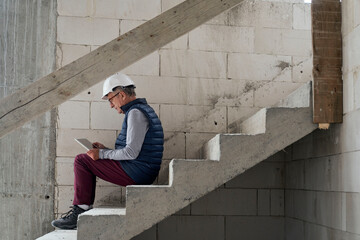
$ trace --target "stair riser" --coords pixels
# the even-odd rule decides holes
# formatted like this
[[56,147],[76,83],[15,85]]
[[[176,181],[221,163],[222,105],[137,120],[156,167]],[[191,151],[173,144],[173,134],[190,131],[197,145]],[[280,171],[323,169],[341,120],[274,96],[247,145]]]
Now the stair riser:
[[78,222],[78,234],[77,232],[78,239],[85,239],[90,240],[94,239],[99,240],[116,240],[120,239],[113,233],[118,229],[122,229],[125,224],[125,215],[121,216],[108,216],[110,215],[100,216],[80,215]]

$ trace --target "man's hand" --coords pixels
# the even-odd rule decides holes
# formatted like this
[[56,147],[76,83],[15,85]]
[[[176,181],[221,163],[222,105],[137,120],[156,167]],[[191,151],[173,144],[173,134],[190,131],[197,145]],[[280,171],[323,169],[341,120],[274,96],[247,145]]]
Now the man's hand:
[[106,147],[102,144],[98,142],[94,142],[93,145],[94,148],[101,149],[105,149]]
[[99,159],[99,149],[92,149],[88,151],[87,154],[87,155],[93,159],[95,161]]

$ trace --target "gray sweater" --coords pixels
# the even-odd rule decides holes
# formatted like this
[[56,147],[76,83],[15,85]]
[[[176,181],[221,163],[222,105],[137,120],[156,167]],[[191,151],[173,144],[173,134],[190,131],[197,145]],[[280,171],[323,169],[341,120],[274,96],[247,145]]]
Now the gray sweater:
[[149,122],[145,115],[140,110],[136,109],[132,109],[128,114],[128,123],[126,144],[125,148],[112,150],[113,149],[99,149],[99,159],[125,160],[131,160],[136,159],[139,154],[141,149],[147,132],[149,128]]

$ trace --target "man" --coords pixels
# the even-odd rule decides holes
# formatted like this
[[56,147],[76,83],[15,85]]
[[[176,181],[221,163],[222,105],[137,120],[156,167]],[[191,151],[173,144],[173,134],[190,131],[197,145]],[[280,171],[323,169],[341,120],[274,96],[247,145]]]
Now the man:
[[90,209],[94,202],[95,196],[96,176],[102,179],[115,184],[123,186],[138,184],[151,184],[157,176],[160,168],[163,151],[164,136],[160,120],[152,108],[147,104],[146,99],[140,98],[136,98],[134,82],[127,76],[121,73],[118,73],[105,80],[103,87],[103,95],[102,99],[109,101],[110,107],[125,115],[121,131],[116,141],[114,150],[106,148],[104,145],[98,142],[93,143],[94,149],[89,150],[86,154],[81,154],[76,156],[74,164],[74,171],[75,175],[74,186],[74,197],[72,210],[60,219],[52,221],[52,226],[63,229],[73,229],[77,227],[77,219],[78,215]]

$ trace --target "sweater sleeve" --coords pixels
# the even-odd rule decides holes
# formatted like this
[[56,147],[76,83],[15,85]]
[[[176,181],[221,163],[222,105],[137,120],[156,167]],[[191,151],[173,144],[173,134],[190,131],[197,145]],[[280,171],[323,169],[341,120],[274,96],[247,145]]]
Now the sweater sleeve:
[[100,149],[99,154],[99,159],[125,160],[132,160],[137,158],[140,152],[147,132],[149,128],[149,121],[143,112],[137,109],[133,109],[128,113],[127,124],[127,133],[126,144],[125,148],[112,150],[108,149]]

